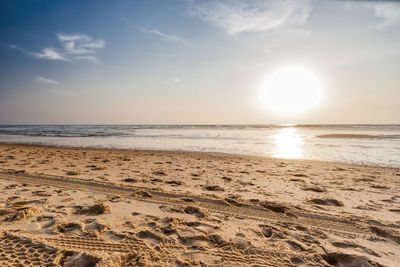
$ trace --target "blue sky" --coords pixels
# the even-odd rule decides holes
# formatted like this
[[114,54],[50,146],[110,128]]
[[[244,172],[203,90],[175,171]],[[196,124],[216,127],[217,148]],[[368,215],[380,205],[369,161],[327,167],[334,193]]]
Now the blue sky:
[[[157,124],[182,123],[196,124],[209,123],[400,123],[400,3],[393,1],[339,1],[297,0],[271,1],[251,0],[198,1],[192,0],[154,1],[25,1],[0,1],[0,124],[66,123]],[[324,97],[319,106],[308,113],[288,118],[264,112],[257,98],[262,82],[273,71],[288,66],[300,66],[313,72],[321,81]]]

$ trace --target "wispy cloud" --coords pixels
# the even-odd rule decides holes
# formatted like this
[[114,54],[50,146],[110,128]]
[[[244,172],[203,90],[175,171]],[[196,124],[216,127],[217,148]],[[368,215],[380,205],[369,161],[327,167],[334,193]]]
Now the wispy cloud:
[[188,44],[188,41],[183,38],[179,36],[165,33],[160,31],[156,29],[151,29],[141,28],[141,30],[147,33],[160,37],[162,40],[167,41],[172,41],[179,42],[184,44]]
[[165,82],[167,84],[177,84],[181,82],[181,78],[175,77],[176,78],[172,78],[172,79]]
[[58,33],[56,35],[60,43],[60,46],[56,48],[52,47],[45,47],[39,52],[35,52],[29,51],[20,47],[16,45],[6,45],[10,48],[15,49],[26,54],[39,59],[55,60],[62,61],[66,61],[87,60],[95,63],[99,62],[98,54],[100,50],[105,47],[105,41],[101,39],[94,40],[92,37],[86,34],[72,34]]
[[38,83],[48,84],[53,85],[58,85],[59,83],[59,82],[48,78],[44,78],[44,77],[39,76],[35,78],[35,82]]
[[37,53],[30,53],[35,57],[41,59],[41,58],[46,59],[53,60],[70,61],[59,52],[52,48],[43,48],[41,52]]
[[381,22],[376,26],[380,29],[398,24],[400,24],[400,2],[394,2],[396,1],[391,2],[388,1],[384,2],[375,2],[367,3],[364,5],[368,8],[373,9],[374,13],[377,18],[381,19]]
[[267,65],[264,63],[258,63],[260,64],[248,65],[242,65],[238,66],[238,69],[242,71],[250,71],[258,69],[263,67]]
[[98,49],[105,48],[105,41],[101,39],[94,40],[89,36],[85,34],[70,34],[59,33],[57,36],[61,43],[64,49],[64,52],[69,55],[83,55],[94,54],[98,52]]
[[209,2],[198,2],[194,1],[189,10],[204,21],[213,25],[224,29],[230,34],[236,34],[244,32],[260,32],[272,30],[285,27],[300,27],[306,22],[312,9],[310,0],[272,0],[268,1],[264,0],[221,0]]
[[14,49],[23,53],[30,56],[35,56],[35,53],[32,52],[22,48],[21,47],[14,44],[10,44],[1,42],[0,44],[8,48],[13,49]]
[[97,56],[91,55],[79,55],[74,57],[77,60],[86,60],[90,61],[94,63],[100,63],[99,58]]

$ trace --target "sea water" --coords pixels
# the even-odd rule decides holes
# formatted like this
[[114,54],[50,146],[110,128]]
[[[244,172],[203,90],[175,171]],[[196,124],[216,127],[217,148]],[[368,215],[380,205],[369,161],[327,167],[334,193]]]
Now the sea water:
[[400,125],[0,125],[0,143],[40,144],[60,146],[135,149],[203,151],[265,156],[277,158],[306,159],[397,167],[400,167]]

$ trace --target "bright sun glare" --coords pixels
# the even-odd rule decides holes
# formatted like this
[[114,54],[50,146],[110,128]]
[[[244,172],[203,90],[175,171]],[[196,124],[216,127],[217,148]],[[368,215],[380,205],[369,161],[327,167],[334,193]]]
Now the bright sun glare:
[[294,116],[305,112],[317,106],[320,102],[322,95],[322,90],[318,79],[314,73],[304,68],[288,67],[274,72],[267,77],[262,86],[260,97],[261,104],[263,108],[270,112],[280,116]]

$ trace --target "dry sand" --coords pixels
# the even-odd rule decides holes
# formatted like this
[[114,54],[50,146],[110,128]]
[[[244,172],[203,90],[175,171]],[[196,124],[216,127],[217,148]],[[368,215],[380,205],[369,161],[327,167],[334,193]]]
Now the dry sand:
[[400,169],[334,163],[280,159],[212,153],[84,149],[19,145],[0,145],[0,266],[7,266],[332,266],[400,266]]

